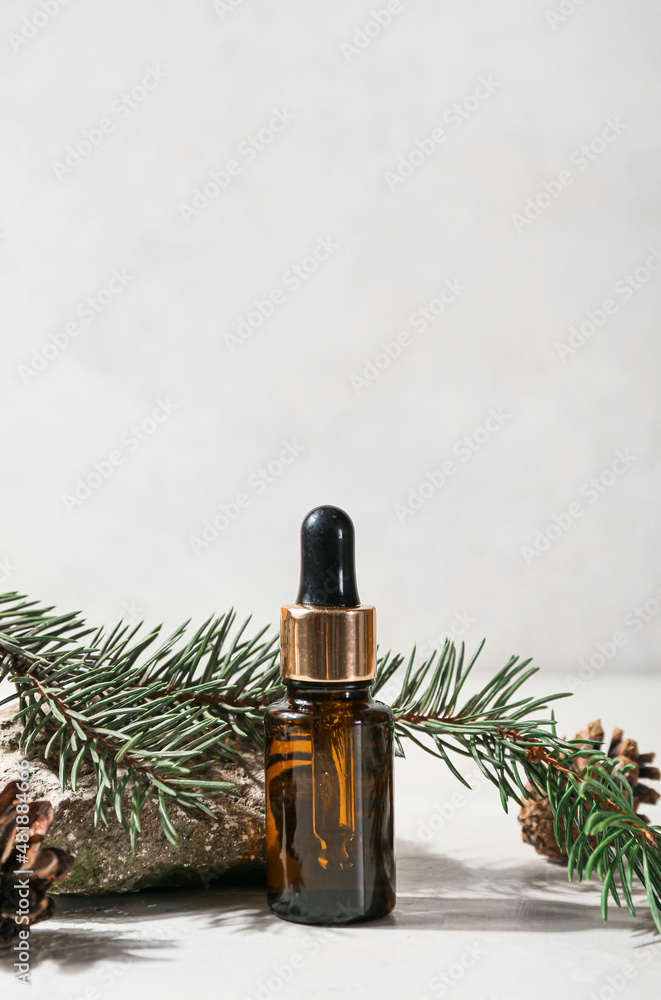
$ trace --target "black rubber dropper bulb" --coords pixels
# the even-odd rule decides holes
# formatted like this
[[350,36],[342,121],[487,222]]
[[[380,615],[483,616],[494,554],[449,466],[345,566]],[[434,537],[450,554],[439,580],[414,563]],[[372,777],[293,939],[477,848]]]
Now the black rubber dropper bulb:
[[360,603],[358,595],[355,574],[354,527],[349,515],[339,508],[332,506],[321,506],[310,511],[303,521],[301,532],[301,578],[297,604],[344,608],[358,607]]

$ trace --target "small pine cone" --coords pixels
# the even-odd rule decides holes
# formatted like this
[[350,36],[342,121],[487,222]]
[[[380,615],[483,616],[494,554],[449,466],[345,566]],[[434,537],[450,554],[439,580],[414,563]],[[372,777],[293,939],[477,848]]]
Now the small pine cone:
[[622,729],[616,728],[613,732],[608,752],[609,756],[618,760],[621,766],[632,765],[631,769],[625,775],[633,790],[634,806],[637,813],[641,803],[655,805],[660,797],[659,793],[654,789],[640,782],[640,778],[657,781],[661,779],[661,773],[657,767],[650,766],[655,757],[655,753],[640,754],[637,742],[632,739],[625,739]]
[[[54,910],[54,901],[47,895],[49,887],[67,876],[75,860],[74,856],[60,849],[42,847],[43,840],[52,822],[54,811],[50,803],[44,800],[28,802],[27,824],[17,824],[19,785],[18,781],[11,781],[0,792],[0,944],[6,944],[16,937],[20,929],[51,917]],[[21,907],[21,915],[26,914],[29,921],[17,924],[15,919],[20,898],[18,891],[27,880],[27,908]],[[19,830],[27,831],[27,840],[17,837]]]
[[[661,772],[651,764],[655,757],[654,753],[639,754],[637,741],[624,738],[623,730],[616,727],[613,731],[607,755],[618,760],[620,766],[632,765],[625,776],[633,790],[634,808],[637,813],[641,803],[655,805],[661,796],[651,787],[640,783],[640,778],[651,780],[661,780]],[[562,848],[558,845],[553,832],[553,815],[547,798],[535,795],[525,802],[519,813],[518,818],[522,828],[522,839],[533,846],[537,852],[553,860],[560,860],[566,857],[564,838]],[[595,720],[575,735],[577,740],[590,741],[578,745],[584,750],[595,749],[594,744],[603,742],[604,732],[600,720]],[[587,766],[587,758],[577,757],[572,760],[572,768],[579,773]],[[640,815],[643,822],[649,822],[647,817]]]
[[[594,742],[601,744],[604,739],[604,732],[601,724],[601,720],[597,719],[589,723],[585,729],[576,733],[575,739],[580,739],[590,741],[579,745],[582,749],[589,750],[597,749]],[[575,757],[572,762],[572,768],[578,772],[582,771],[586,767],[588,762],[587,758],[581,757]]]
[[560,847],[556,840],[553,827],[553,815],[548,800],[543,797],[530,799],[525,802],[518,815],[518,819],[522,829],[522,840],[534,847],[537,852],[553,860],[561,860],[566,857],[564,846]]

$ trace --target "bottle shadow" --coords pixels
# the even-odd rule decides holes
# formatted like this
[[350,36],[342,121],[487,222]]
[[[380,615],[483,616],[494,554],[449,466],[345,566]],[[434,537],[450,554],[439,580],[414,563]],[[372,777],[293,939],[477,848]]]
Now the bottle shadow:
[[[601,920],[599,883],[568,883],[566,867],[541,860],[537,863],[510,862],[491,865],[472,864],[403,844],[399,846],[397,904],[393,913],[381,920],[333,929],[333,933],[358,933],[365,929],[405,929],[559,933],[596,930],[603,927],[627,931],[642,944],[661,942],[642,897],[638,920],[633,920],[627,910],[610,905],[607,925]],[[239,877],[222,877],[209,881],[202,877],[200,888],[152,889],[131,893],[90,896],[58,895],[56,918],[33,929],[30,948],[32,967],[51,960],[62,969],[74,970],[101,961],[174,961],[187,936],[206,929],[222,928],[226,935],[252,933],[280,933],[286,925],[271,914],[265,900],[263,869]],[[13,951],[0,950],[0,967],[12,968]],[[326,933],[324,928],[309,927],[310,932]]]
[[634,896],[639,916],[634,920],[625,905],[620,908],[610,899],[607,923],[602,920],[600,904],[602,884],[569,882],[566,865],[540,859],[523,864],[514,861],[490,865],[470,864],[455,858],[430,854],[417,845],[413,851],[405,844],[400,846],[398,858],[398,887],[396,908],[379,926],[395,926],[399,928],[552,933],[596,930],[604,927],[657,936],[643,893]]

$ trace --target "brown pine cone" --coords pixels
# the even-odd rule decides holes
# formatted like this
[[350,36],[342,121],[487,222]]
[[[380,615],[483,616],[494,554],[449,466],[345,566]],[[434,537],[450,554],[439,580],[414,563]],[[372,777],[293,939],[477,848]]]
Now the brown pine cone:
[[[613,732],[608,752],[609,757],[618,759],[622,767],[632,763],[633,768],[625,775],[633,790],[634,806],[637,813],[641,804],[648,804],[655,805],[660,797],[659,792],[652,788],[640,782],[640,777],[655,781],[661,780],[661,773],[657,767],[650,766],[655,758],[655,752],[640,754],[637,742],[631,739],[624,739],[622,729],[616,728]],[[640,815],[644,822],[649,822],[648,818]]]
[[[52,916],[55,902],[47,894],[49,887],[67,876],[75,860],[74,856],[57,848],[43,848],[42,843],[54,816],[53,808],[47,800],[27,802],[27,811],[22,807],[23,801],[20,781],[11,781],[0,792],[0,944],[6,944],[15,938],[20,930]],[[20,815],[27,815],[27,823],[16,822]]]
[[[658,768],[650,766],[655,757],[654,753],[640,754],[635,740],[624,738],[622,729],[617,728],[613,731],[607,755],[618,760],[620,766],[633,765],[626,777],[633,790],[634,806],[637,813],[641,803],[656,804],[660,796],[656,790],[639,782],[641,777],[651,780],[661,780],[661,773]],[[567,856],[564,841],[561,848],[555,838],[553,827],[553,815],[547,797],[535,796],[524,803],[518,815],[523,841],[533,846],[538,853],[553,860],[564,860]],[[595,720],[575,735],[580,740],[603,742],[604,736],[601,720]],[[587,758],[575,757],[572,764],[574,770],[580,774],[587,764]],[[592,743],[587,742],[583,745],[586,750],[595,748]],[[640,815],[643,822],[650,822],[646,816]]]
[[522,840],[534,847],[537,852],[555,861],[566,859],[566,852],[564,846],[560,847],[555,838],[553,826],[553,814],[547,798],[542,797],[527,799],[517,816],[522,829]]

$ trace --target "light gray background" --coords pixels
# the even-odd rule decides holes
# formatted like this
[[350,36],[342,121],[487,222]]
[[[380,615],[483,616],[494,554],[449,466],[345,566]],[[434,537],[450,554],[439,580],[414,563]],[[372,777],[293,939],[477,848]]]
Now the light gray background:
[[[576,686],[577,698],[558,704],[562,729],[569,734],[600,713],[607,729],[621,723],[645,750],[658,746],[658,683],[649,676],[622,685],[618,671],[656,671],[661,634],[659,541],[659,272],[625,302],[613,287],[661,245],[659,8],[657,0],[500,0],[412,0],[359,52],[346,49],[383,3],[240,0],[223,17],[211,0],[69,0],[25,42],[14,40],[28,18],[44,21],[38,0],[4,0],[0,12],[3,154],[0,160],[0,266],[3,272],[0,589],[17,589],[105,623],[124,616],[174,624],[229,607],[271,623],[298,587],[298,525],[308,509],[325,501],[345,506],[356,522],[361,595],[378,606],[381,644],[408,651],[414,640],[428,647],[451,628],[472,647],[486,634],[485,670],[514,652],[533,656],[547,676],[536,687]],[[344,931],[280,995],[289,997],[426,997],[432,980],[476,941],[487,955],[452,991],[457,1000],[523,996],[528,982],[540,997],[607,998],[612,977],[645,954],[646,933],[620,914],[601,927],[594,887],[566,887],[564,873],[544,864],[519,839],[518,825],[479,784],[429,843],[425,827],[462,792],[446,770],[414,753],[397,767],[400,905],[389,923]],[[122,996],[175,995],[205,981],[232,997],[255,997],[274,968],[303,946],[306,930],[250,916],[266,913],[261,892],[242,906],[212,893],[153,898],[148,893],[88,910],[73,899],[41,933],[34,997]],[[486,421],[491,409],[509,418],[441,488],[402,524],[395,507]],[[555,346],[610,296],[619,309],[576,353],[561,361]],[[232,158],[242,170],[199,214],[184,222],[181,206]],[[232,353],[224,339],[255,306],[279,287],[287,299]],[[374,382],[358,393],[351,380],[403,330],[414,340]],[[218,538],[196,555],[189,540],[242,492],[251,502]],[[585,511],[539,558],[524,559],[522,549],[576,501]],[[511,219],[566,169],[574,182],[519,233]],[[388,174],[439,126],[448,137],[403,183],[388,185]],[[53,167],[105,117],[113,124],[99,146],[59,180]],[[412,326],[412,313],[438,296],[448,280],[467,288],[423,333]],[[282,277],[324,238],[339,246],[295,292]],[[106,287],[114,269],[132,278],[90,324],[76,314],[80,304]],[[115,451],[124,461],[71,512],[63,499]],[[267,125],[276,108],[295,117],[249,164],[240,146]],[[609,468],[619,450],[637,459],[590,505],[581,486]],[[582,171],[571,155],[600,135],[609,118],[627,127]],[[458,129],[443,116],[473,94],[482,76],[499,84]],[[286,440],[304,449],[261,493],[250,478],[277,458]],[[81,332],[33,376],[24,369],[77,318]],[[149,418],[159,398],[176,406],[136,450],[130,428]],[[658,956],[626,986],[639,997],[655,996]],[[129,115],[123,99],[151,71],[166,75]]]
[[[361,597],[378,606],[381,645],[408,651],[414,641],[427,647],[451,627],[471,646],[488,636],[484,665],[491,669],[512,652],[530,655],[546,670],[570,676],[619,630],[625,641],[601,670],[657,669],[661,624],[657,601],[643,626],[624,619],[659,590],[659,272],[625,302],[612,288],[661,244],[660,199],[661,12],[655,0],[587,0],[560,23],[560,0],[410,2],[361,50],[344,49],[382,4],[241,1],[226,13],[209,2],[70,0],[25,42],[12,40],[40,5],[5,1],[0,12],[4,108],[0,192],[0,257],[5,283],[2,305],[2,589],[16,589],[107,623],[122,615],[172,623],[234,605],[263,625],[296,596],[299,522],[308,509],[324,501],[344,506],[357,524]],[[627,449],[637,460],[542,554],[526,562],[522,548],[581,496],[581,487]],[[402,524],[395,506],[453,455],[455,444],[484,424],[492,408],[508,418],[441,488]],[[561,361],[555,346],[610,296],[619,309],[576,353]],[[180,207],[232,158],[242,171],[203,211],[185,222]],[[277,287],[287,294],[272,316],[232,352],[223,337]],[[378,379],[357,393],[351,381],[399,332],[409,330],[413,341]],[[195,555],[189,539],[241,492],[250,505],[202,551]],[[574,181],[520,233],[511,218],[566,168]],[[438,126],[448,138],[395,190],[386,175]],[[54,165],[105,117],[114,124],[99,146],[59,180]],[[90,324],[76,314],[78,305],[105,287],[115,268],[133,279]],[[68,511],[63,498],[118,449],[124,460],[88,499]],[[448,279],[467,288],[423,333],[412,327],[412,313],[438,296]],[[307,257],[321,238],[339,246],[295,292],[282,281],[285,272]],[[608,118],[627,126],[584,171],[572,164],[572,152],[601,134]],[[295,117],[251,162],[237,150],[268,123],[275,108]],[[495,92],[456,129],[442,116],[474,93],[481,76],[496,82]],[[177,407],[134,452],[126,442],[131,426],[148,418],[159,398]],[[249,477],[277,458],[286,440],[305,449],[259,494]],[[52,338],[77,318],[81,332],[38,373],[25,371]],[[111,110],[152,69],[165,76],[130,115]]]

